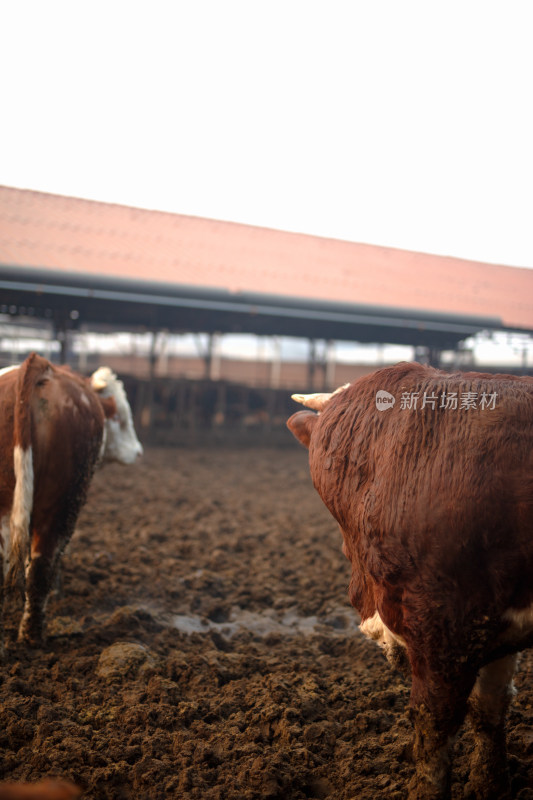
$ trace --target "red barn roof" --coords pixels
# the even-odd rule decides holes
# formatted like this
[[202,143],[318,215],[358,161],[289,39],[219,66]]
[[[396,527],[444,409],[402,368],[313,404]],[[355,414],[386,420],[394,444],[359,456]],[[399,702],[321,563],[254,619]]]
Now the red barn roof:
[[147,210],[0,186],[0,264],[84,274],[226,289],[235,292],[243,291],[398,308],[498,317],[506,327],[533,329],[533,270],[431,255],[157,211]]

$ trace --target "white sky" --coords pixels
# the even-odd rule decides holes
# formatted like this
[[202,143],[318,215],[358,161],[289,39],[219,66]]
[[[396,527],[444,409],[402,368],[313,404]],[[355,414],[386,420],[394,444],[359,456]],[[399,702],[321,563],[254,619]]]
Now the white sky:
[[531,46],[532,0],[287,0],[86,0],[11,0],[0,9],[0,184],[89,198],[510,265],[533,267],[533,117],[532,106],[533,50]]

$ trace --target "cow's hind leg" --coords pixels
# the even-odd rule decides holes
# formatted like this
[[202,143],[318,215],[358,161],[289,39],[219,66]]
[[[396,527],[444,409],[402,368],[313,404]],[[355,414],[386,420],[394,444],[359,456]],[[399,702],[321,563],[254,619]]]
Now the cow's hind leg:
[[26,585],[24,609],[18,632],[18,640],[33,646],[37,646],[42,642],[43,636],[45,609],[47,600],[53,585],[60,555],[63,548],[61,544],[67,537],[54,541],[50,538],[43,537],[40,542],[35,537],[32,543],[30,559],[26,567]]
[[6,516],[0,519],[0,663],[4,655],[4,608],[6,588],[5,588],[8,563],[8,552],[10,531],[9,530],[9,518]]
[[37,646],[42,642],[43,636],[45,606],[52,585],[54,572],[54,559],[40,554],[31,558],[26,570],[26,588],[24,609],[18,632],[18,640],[33,646]]
[[426,675],[423,681],[413,675],[413,686],[411,696],[411,717],[414,728],[414,749],[415,773],[409,785],[409,800],[447,800],[450,796],[451,764],[451,750],[455,736],[466,715],[468,695],[474,682],[475,675],[466,687],[464,677],[455,684],[449,680],[443,681],[439,675]]
[[510,655],[489,664],[481,669],[469,700],[469,713],[475,740],[475,747],[472,759],[470,777],[466,789],[465,796],[482,800],[502,800],[510,796],[509,777],[508,773],[505,731],[505,718],[513,693],[512,680],[516,665],[517,655]]

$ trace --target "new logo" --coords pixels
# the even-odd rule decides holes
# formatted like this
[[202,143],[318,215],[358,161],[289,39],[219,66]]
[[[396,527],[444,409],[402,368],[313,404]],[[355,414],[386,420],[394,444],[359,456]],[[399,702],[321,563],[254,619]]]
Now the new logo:
[[387,391],[383,390],[379,390],[376,394],[375,403],[376,401],[376,408],[380,411],[385,411],[393,407],[395,403],[395,397]]

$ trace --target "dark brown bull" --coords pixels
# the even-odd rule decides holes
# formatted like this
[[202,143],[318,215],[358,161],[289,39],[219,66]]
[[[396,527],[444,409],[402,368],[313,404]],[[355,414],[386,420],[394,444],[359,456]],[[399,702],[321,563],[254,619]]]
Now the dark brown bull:
[[407,665],[412,681],[410,705],[415,734],[414,751],[416,770],[410,786],[409,798],[448,798],[450,785],[450,745],[468,710],[477,740],[468,789],[477,798],[506,797],[507,785],[504,721],[513,689],[512,680],[518,652],[533,644],[533,379],[468,373],[450,375],[421,365],[403,363],[365,377],[331,395],[293,396],[320,413],[300,411],[287,420],[289,429],[308,448],[312,483],[342,529],[344,551],[351,563],[350,600],[361,615],[361,630],[382,645],[394,666]]
[[35,645],[41,640],[45,606],[62,551],[71,536],[97,461],[115,460],[130,464],[142,451],[134,430],[129,405],[122,385],[108,368],[101,368],[88,380],[63,367],[58,367],[33,353],[20,367],[4,370],[0,374],[0,570],[0,635],[2,618],[3,580],[13,586],[25,570],[25,608],[19,630],[19,639]]

